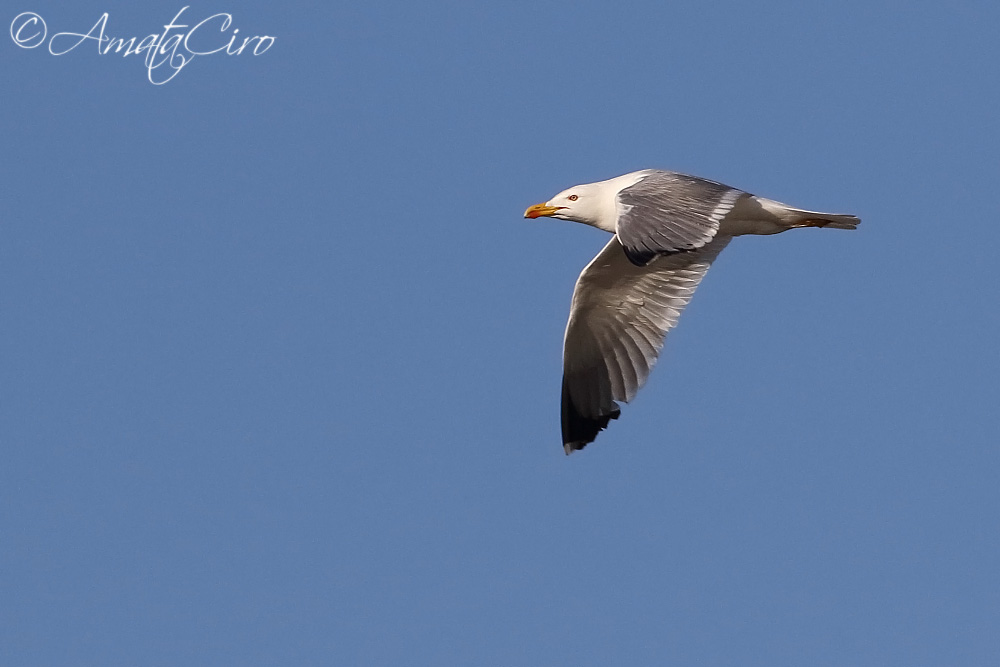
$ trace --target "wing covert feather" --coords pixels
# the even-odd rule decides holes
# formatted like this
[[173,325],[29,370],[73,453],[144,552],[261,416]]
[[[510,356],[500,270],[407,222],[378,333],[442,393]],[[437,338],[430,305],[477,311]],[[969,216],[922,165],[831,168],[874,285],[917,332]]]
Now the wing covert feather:
[[621,190],[617,196],[618,219],[617,233],[628,259],[639,266],[647,264],[658,255],[697,249],[708,243],[718,232],[721,220],[729,213],[740,198],[749,195],[743,191],[709,180],[674,172],[654,170],[635,184]]

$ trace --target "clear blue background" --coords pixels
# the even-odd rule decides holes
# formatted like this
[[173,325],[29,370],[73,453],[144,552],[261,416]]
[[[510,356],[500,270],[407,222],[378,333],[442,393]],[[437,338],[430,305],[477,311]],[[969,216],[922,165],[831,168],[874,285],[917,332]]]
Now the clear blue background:
[[[140,58],[98,54],[91,44],[59,57],[1,40],[0,287],[0,663],[7,665],[933,665],[1000,665],[1000,389],[997,247],[1000,243],[1000,4],[799,0],[755,3],[213,3],[194,5],[185,19],[230,11],[241,34],[278,37],[265,56],[199,57],[166,86],[151,86]],[[591,447],[567,459],[558,436],[561,344],[573,283],[606,236],[568,222],[522,220],[523,209],[569,186],[650,166],[687,171],[802,207],[859,214],[859,232],[812,229],[735,241],[706,278],[645,390]],[[45,16],[50,30],[85,32],[107,11],[110,36],[158,33],[183,3],[5,3],[4,22],[25,10]]]

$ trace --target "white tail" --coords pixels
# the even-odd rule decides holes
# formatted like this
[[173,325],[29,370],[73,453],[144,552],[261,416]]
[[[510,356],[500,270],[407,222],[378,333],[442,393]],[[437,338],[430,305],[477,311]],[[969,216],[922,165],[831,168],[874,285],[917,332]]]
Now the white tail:
[[760,197],[755,198],[765,210],[774,215],[790,227],[827,227],[839,229],[856,229],[861,220],[856,216],[845,214],[836,214],[812,211],[794,208],[778,202]]

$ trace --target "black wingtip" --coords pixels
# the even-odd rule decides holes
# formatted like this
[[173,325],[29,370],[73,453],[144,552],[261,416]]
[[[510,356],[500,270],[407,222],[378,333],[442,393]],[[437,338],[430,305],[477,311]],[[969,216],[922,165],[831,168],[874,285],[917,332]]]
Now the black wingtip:
[[564,378],[562,397],[562,433],[565,453],[568,455],[575,451],[583,449],[588,444],[594,440],[600,431],[604,430],[612,419],[618,419],[620,415],[620,408],[615,403],[613,410],[607,414],[594,418],[584,416],[576,409],[569,394],[566,382]]

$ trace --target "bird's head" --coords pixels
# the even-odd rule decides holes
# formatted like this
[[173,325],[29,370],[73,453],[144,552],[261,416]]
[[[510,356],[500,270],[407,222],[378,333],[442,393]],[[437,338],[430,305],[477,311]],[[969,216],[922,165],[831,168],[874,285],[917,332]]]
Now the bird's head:
[[524,214],[524,218],[552,217],[597,226],[606,207],[606,203],[594,183],[575,186],[561,192],[546,202],[529,207]]

